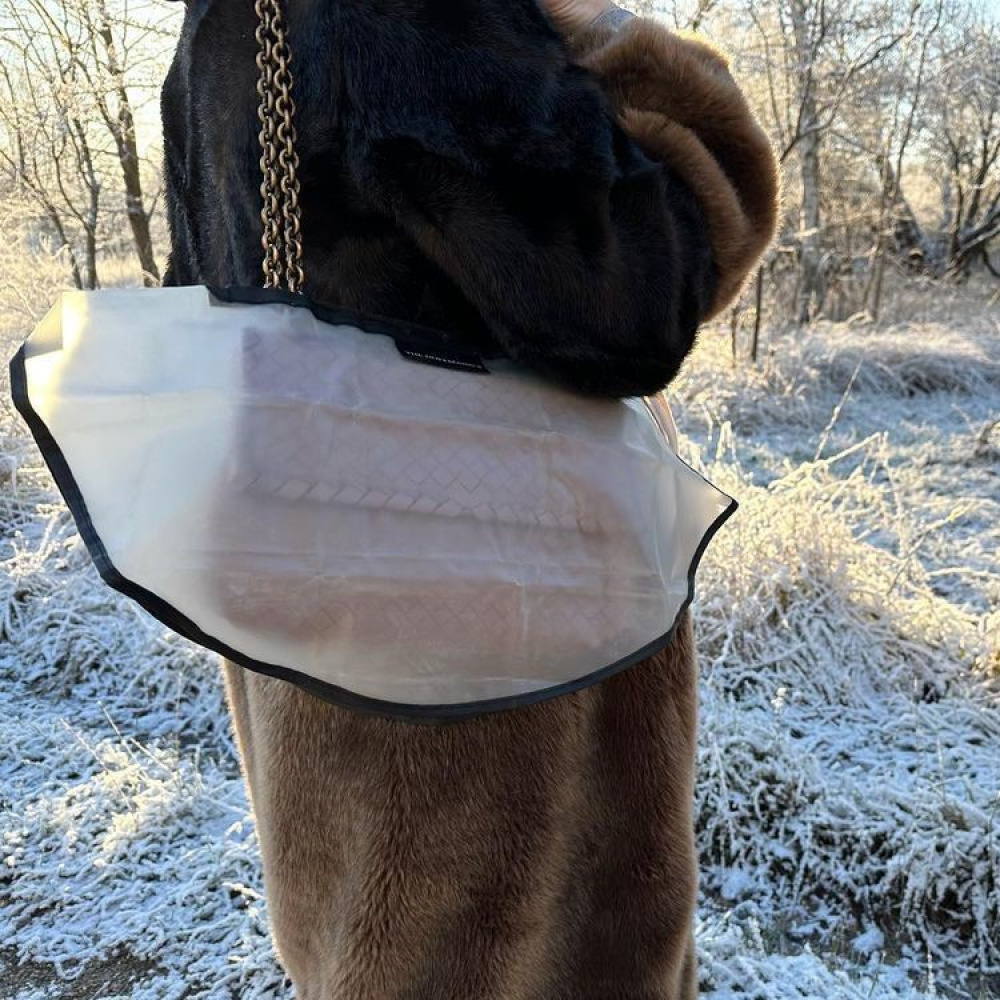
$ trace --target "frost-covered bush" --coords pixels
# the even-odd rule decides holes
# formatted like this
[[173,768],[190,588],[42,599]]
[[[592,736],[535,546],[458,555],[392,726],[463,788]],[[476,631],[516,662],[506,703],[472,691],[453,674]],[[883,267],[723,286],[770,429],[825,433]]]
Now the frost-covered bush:
[[699,614],[703,672],[702,728],[698,823],[709,888],[732,900],[753,895],[801,937],[819,932],[855,935],[867,923],[901,946],[971,970],[1000,971],[1000,769],[1000,687],[989,671],[1000,639],[995,617],[989,624],[935,594],[917,559],[901,557],[860,537],[876,517],[891,515],[883,488],[872,483],[879,462],[863,463],[844,479],[837,476],[835,460],[802,466],[766,487],[750,487],[730,465],[708,468],[709,476],[741,497],[743,508],[717,540],[702,574]]

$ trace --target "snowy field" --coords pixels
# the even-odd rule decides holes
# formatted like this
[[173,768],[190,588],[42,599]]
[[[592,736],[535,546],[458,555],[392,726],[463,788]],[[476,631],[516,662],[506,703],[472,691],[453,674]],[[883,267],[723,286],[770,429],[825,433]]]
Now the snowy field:
[[[743,504],[710,548],[700,577],[697,611],[703,669],[698,828],[704,865],[698,930],[704,996],[761,1000],[899,1000],[1000,997],[1000,435],[980,434],[1000,413],[1000,306],[932,293],[910,294],[882,327],[845,324],[771,336],[761,368],[731,368],[726,331],[708,331],[672,395],[687,458]],[[290,997],[269,943],[257,847],[213,659],[176,639],[100,584],[69,519],[9,403],[4,386],[0,447],[0,1000],[66,998],[152,1000]],[[41,266],[30,282],[9,283],[0,296],[0,347],[5,358],[50,300],[54,284]]]

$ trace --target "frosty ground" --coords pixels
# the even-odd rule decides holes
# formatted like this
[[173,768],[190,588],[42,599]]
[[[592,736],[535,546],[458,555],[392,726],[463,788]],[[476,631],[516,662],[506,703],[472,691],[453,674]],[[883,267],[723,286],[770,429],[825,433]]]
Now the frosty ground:
[[[703,679],[697,820],[703,867],[698,933],[703,993],[707,998],[900,1000],[1000,996],[1000,493],[1000,432],[986,430],[1000,415],[1000,307],[968,294],[914,293],[879,326],[856,322],[769,334],[761,366],[731,366],[727,332],[709,330],[671,393],[687,459],[741,501],[741,509],[712,544],[700,575],[697,604]],[[173,637],[100,584],[66,513],[10,405],[3,403],[0,435],[0,998],[263,999],[290,997],[269,943],[258,852],[213,658]],[[4,294],[0,346],[5,357],[47,305],[54,282],[44,272]]]

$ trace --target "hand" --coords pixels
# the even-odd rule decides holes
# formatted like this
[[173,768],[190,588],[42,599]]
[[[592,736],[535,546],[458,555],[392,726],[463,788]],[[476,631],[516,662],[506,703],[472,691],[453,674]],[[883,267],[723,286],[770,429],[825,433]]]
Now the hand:
[[539,0],[540,4],[560,32],[567,36],[574,34],[587,27],[599,16],[615,5],[611,0]]

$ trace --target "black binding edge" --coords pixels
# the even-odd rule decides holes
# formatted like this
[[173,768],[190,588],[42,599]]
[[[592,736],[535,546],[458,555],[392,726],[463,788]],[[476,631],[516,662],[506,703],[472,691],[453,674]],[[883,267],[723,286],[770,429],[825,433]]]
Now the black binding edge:
[[403,320],[362,313],[345,307],[328,305],[316,302],[304,295],[283,289],[252,287],[223,287],[205,286],[211,296],[221,302],[233,304],[280,304],[309,310],[317,320],[333,326],[342,325],[352,326],[366,333],[385,336],[392,339],[403,356],[412,361],[482,374],[490,373],[483,360],[493,360],[506,357],[499,349],[488,352],[471,351],[460,343],[448,332]]
[[[27,384],[24,345],[10,361],[11,392],[14,405],[26,423],[74,519],[86,547],[104,583],[133,600],[163,624],[185,638],[225,657],[244,668],[292,683],[311,694],[339,706],[382,717],[409,722],[431,723],[455,721],[493,712],[525,707],[587,688],[641,662],[669,645],[683,616],[694,599],[696,572],[703,556],[718,530],[739,507],[734,498],[705,531],[688,568],[688,594],[669,629],[661,636],[620,660],[576,679],[528,693],[464,703],[430,705],[398,703],[367,697],[284,666],[265,663],[243,654],[205,632],[161,597],[122,575],[113,564],[93,524],[84,499],[60,447],[31,405]],[[227,291],[225,297],[212,293],[226,301],[278,302],[310,307],[318,319],[328,322],[324,315],[338,315],[336,322],[356,324],[349,311],[313,307],[302,297],[272,290],[250,289],[255,295],[242,298],[245,290]],[[369,327],[369,332],[382,332]]]

